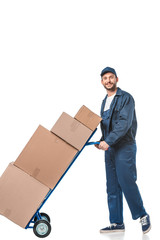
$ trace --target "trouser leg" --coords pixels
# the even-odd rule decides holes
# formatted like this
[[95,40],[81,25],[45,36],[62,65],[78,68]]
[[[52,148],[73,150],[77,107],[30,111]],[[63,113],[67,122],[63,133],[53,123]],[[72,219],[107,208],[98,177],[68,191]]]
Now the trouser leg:
[[136,183],[137,178],[136,167],[136,144],[128,144],[120,147],[115,150],[115,159],[116,171],[119,183],[126,199],[132,215],[132,219],[136,219],[144,215],[146,215],[146,212],[144,208],[143,203],[138,187]]
[[115,162],[114,149],[113,149],[110,147],[108,151],[105,151],[105,164],[106,170],[107,188],[108,205],[109,211],[109,215],[110,221],[111,223],[115,223],[122,224],[123,222],[123,206],[122,191],[120,186],[118,182],[115,166]]

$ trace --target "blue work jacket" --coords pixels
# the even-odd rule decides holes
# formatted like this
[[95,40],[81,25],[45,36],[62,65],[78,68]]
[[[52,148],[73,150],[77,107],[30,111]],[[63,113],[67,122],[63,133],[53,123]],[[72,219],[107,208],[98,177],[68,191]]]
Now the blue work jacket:
[[[135,103],[133,97],[128,93],[124,91],[117,87],[117,91],[115,96],[113,100],[112,101],[109,112],[108,123],[108,128],[109,130],[107,136],[104,136],[103,125],[103,120],[101,123],[102,136],[101,141],[105,141],[109,146],[113,146],[116,144],[128,142],[135,142],[135,138],[137,129],[137,123],[135,109]],[[106,96],[102,102],[101,109],[101,118],[103,113],[107,97],[107,94]]]

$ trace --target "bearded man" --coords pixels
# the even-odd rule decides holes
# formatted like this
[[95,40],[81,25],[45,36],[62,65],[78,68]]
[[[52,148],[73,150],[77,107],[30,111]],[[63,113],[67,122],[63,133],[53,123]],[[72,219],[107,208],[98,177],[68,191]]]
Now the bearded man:
[[102,137],[99,145],[95,145],[97,148],[105,151],[105,164],[107,184],[108,205],[109,211],[109,217],[111,225],[100,230],[101,233],[118,232],[124,231],[125,227],[123,219],[123,194],[124,194],[133,218],[135,220],[139,218],[142,225],[142,229],[143,233],[147,233],[151,229],[150,218],[143,205],[143,201],[136,183],[137,178],[136,167],[136,143],[135,139],[137,128],[137,123],[135,109],[135,102],[131,94],[122,90],[117,86],[118,78],[116,72],[113,68],[107,67],[101,71],[101,82],[107,92],[107,94],[102,103],[101,112],[102,121],[101,123]]

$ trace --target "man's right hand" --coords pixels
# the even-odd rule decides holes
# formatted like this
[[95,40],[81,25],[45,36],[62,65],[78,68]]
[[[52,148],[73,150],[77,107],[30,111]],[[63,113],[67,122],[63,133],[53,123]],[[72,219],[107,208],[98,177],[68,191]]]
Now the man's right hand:
[[100,149],[99,146],[99,144],[95,144],[94,146],[99,149]]
[[109,146],[105,141],[100,141],[100,144],[95,144],[95,147],[99,149],[101,149],[105,151],[108,150]]

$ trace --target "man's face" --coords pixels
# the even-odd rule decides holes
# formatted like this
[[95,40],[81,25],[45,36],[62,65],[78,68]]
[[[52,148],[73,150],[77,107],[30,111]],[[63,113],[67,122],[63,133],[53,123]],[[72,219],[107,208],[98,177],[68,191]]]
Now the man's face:
[[113,73],[109,72],[107,73],[102,76],[101,82],[105,89],[110,91],[114,91],[115,90],[117,86],[118,78],[116,78],[116,77]]

